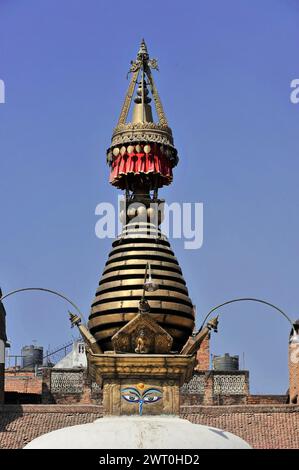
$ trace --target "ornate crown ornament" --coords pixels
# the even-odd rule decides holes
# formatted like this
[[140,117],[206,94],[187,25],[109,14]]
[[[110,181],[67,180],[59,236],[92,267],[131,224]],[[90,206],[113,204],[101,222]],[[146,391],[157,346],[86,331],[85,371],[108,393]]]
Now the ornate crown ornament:
[[[134,145],[154,144],[159,147],[159,151],[168,159],[171,167],[175,167],[178,162],[177,150],[174,146],[172,131],[168,123],[152,74],[151,69],[158,70],[158,64],[156,59],[150,59],[145,42],[143,39],[135,61],[131,61],[131,65],[128,74],[132,74],[130,82],[121,111],[117,125],[113,132],[110,146],[107,150],[107,163],[111,166],[115,158],[120,152],[124,153]],[[154,122],[150,104],[151,100],[147,86],[149,86],[158,119],[158,122]],[[134,100],[135,104],[133,110],[131,122],[127,122],[128,116],[131,108],[133,96],[138,82],[137,96]]]
[[114,129],[111,144],[111,148],[112,148],[118,145],[122,145],[140,142],[141,143],[148,143],[150,142],[168,146],[173,150],[176,151],[173,142],[172,130],[167,126],[163,125],[159,123],[149,122],[142,122],[132,123],[130,122],[125,124],[120,124]]

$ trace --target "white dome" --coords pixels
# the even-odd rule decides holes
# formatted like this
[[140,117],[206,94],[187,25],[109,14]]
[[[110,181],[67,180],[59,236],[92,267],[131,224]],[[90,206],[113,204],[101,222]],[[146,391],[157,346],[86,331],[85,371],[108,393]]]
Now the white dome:
[[98,419],[93,423],[73,426],[54,431],[43,435],[35,439],[25,446],[26,449],[150,449],[231,449],[250,448],[249,444],[239,437],[233,434],[219,429],[192,423],[187,420],[170,416],[123,416],[119,417],[106,417]]

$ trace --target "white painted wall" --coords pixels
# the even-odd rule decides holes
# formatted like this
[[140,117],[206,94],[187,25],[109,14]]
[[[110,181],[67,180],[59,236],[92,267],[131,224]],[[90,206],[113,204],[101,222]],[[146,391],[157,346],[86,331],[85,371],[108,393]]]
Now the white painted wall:
[[87,368],[87,360],[85,350],[85,346],[84,342],[78,341],[74,342],[72,351],[68,354],[62,359],[53,367],[56,369],[62,369],[83,368]]

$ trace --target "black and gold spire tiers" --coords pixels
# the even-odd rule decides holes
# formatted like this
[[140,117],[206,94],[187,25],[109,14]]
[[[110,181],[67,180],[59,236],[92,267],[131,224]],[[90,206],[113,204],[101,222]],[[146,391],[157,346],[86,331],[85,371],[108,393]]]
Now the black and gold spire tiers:
[[114,242],[93,302],[88,327],[103,351],[112,350],[111,338],[116,332],[137,315],[139,302],[142,295],[146,263],[150,263],[153,277],[159,286],[157,291],[147,293],[146,298],[150,306],[150,314],[173,338],[172,350],[178,352],[183,348],[194,327],[194,313],[192,303],[188,295],[188,290],[181,269],[166,237],[155,227],[147,223],[140,223],[136,230],[134,222],[124,227],[122,235]]
[[[164,110],[152,76],[151,69],[157,69],[156,59],[150,59],[143,39],[135,61],[131,62],[130,72],[132,76],[117,126],[114,130],[111,143],[107,153],[110,170],[110,184],[125,191],[124,203],[120,215],[121,220],[124,225],[121,235],[115,240],[92,304],[88,327],[100,350],[104,352],[115,350],[118,334],[122,335],[123,330],[141,311],[142,300],[146,300],[150,322],[154,319],[158,326],[156,334],[159,335],[159,328],[163,328],[165,335],[165,349],[172,353],[180,353],[193,331],[195,322],[193,307],[181,269],[166,237],[161,233],[159,226],[163,217],[163,201],[158,198],[158,189],[172,182],[172,170],[178,162],[177,151],[174,146],[172,132],[168,124]],[[148,265],[158,289],[144,294],[144,285]],[[126,345],[127,351],[139,351],[138,347]],[[137,88],[132,111],[130,116],[130,109],[133,99],[135,88]],[[157,122],[150,104],[153,103]]]

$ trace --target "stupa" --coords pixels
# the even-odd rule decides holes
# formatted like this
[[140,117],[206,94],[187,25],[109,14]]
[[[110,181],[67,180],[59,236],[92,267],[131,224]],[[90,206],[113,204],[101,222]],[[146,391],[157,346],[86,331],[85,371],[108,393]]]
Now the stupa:
[[[173,170],[179,161],[173,138],[152,74],[153,69],[158,69],[156,60],[150,58],[143,39],[136,60],[131,62],[131,79],[122,109],[107,152],[107,161],[110,171],[110,184],[125,192],[120,215],[123,226],[122,232],[114,242],[92,304],[88,325],[83,325],[79,316],[71,314],[71,324],[78,327],[85,342],[89,374],[103,389],[104,417],[92,423],[58,430],[40,437],[28,444],[26,448],[95,448],[100,449],[127,448],[250,448],[246,442],[230,433],[209,427],[193,424],[179,417],[180,407],[180,387],[191,379],[196,361],[196,353],[204,339],[212,329],[217,330],[217,318],[212,319],[199,333],[194,333],[195,313],[180,266],[165,235],[159,230],[163,216],[163,200],[159,199],[158,190],[173,181]],[[151,101],[158,119],[155,123]]]

